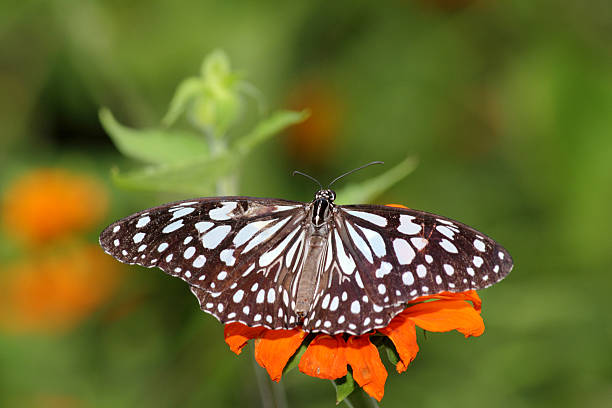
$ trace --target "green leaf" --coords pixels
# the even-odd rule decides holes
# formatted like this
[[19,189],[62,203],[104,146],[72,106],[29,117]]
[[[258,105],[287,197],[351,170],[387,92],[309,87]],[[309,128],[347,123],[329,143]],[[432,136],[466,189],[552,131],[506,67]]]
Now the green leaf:
[[155,129],[138,130],[124,126],[117,122],[110,110],[104,108],[99,111],[99,117],[102,125],[113,141],[119,151],[126,156],[149,163],[175,163],[202,159],[208,156],[208,146],[203,137],[193,133]]
[[228,153],[217,157],[186,163],[151,166],[125,173],[121,173],[114,168],[112,176],[115,183],[120,187],[127,189],[172,192],[199,196],[214,195],[216,182],[226,175],[236,171],[237,161],[232,159]]
[[299,365],[299,362],[302,356],[305,352],[308,347],[308,342],[304,341],[293,356],[292,356],[283,370],[283,374],[288,373]]
[[396,350],[396,349],[392,342],[386,336],[384,339],[379,346],[378,346],[380,350],[385,352],[390,363],[396,366],[400,360],[400,357]]
[[332,382],[334,385],[336,392],[336,405],[340,404],[346,398],[355,390],[356,386],[351,372],[348,371],[347,375],[341,378],[333,380]]
[[309,116],[309,112],[306,110],[299,112],[282,110],[275,112],[265,119],[259,122],[253,130],[243,137],[236,141],[235,146],[237,153],[244,155],[248,154],[255,146],[270,138],[277,133],[292,125],[302,122]]
[[348,204],[367,203],[371,202],[378,196],[414,171],[418,162],[415,157],[409,157],[381,175],[360,183],[349,184],[338,192],[336,202],[339,204]]
[[168,111],[162,120],[162,123],[166,126],[170,126],[186,111],[193,100],[196,97],[204,94],[204,84],[202,79],[197,77],[190,77],[182,81],[175,92],[170,103]]

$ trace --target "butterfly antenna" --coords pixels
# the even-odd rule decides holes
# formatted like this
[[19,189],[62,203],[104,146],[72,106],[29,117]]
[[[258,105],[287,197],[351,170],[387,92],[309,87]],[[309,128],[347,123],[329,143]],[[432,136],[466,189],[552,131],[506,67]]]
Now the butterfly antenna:
[[322,185],[321,184],[318,180],[311,176],[302,172],[295,170],[292,174],[292,176],[295,176],[297,174],[301,175],[312,180],[318,184],[321,190],[323,189]]
[[350,174],[367,167],[377,164],[384,164],[384,162],[380,161],[374,161],[369,163],[368,163],[359,167],[349,171],[337,177],[328,184],[328,189],[335,182],[340,179]]

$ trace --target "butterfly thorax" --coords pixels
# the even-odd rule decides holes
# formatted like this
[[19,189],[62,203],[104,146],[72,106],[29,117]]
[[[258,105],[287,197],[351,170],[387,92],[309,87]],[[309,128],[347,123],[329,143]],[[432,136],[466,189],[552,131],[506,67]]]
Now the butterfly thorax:
[[313,300],[324,254],[329,234],[329,226],[328,222],[333,213],[335,194],[333,190],[326,189],[317,192],[311,206],[310,223],[307,230],[306,245],[304,262],[297,286],[296,307],[296,313],[303,318],[310,308]]

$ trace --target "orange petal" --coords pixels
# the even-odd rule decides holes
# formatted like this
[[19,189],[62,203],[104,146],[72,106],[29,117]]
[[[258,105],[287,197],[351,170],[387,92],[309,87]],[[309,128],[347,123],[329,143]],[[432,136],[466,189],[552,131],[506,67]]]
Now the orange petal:
[[381,361],[377,348],[369,341],[369,335],[363,335],[361,336],[352,336],[347,340],[346,353],[347,362],[352,368],[354,379],[368,394],[379,401],[381,400],[384,394],[384,385],[387,377],[387,373],[385,368]]
[[225,324],[224,333],[225,341],[233,352],[237,354],[240,354],[242,350],[246,345],[249,340],[260,337],[267,329],[261,326],[255,327],[250,327],[238,322]]
[[386,204],[386,206],[400,208],[409,209],[409,208],[403,205],[399,204]]
[[278,382],[281,378],[283,370],[291,356],[297,351],[307,333],[297,329],[291,330],[266,330],[263,334],[255,343],[255,359],[261,366],[267,370],[272,380]]
[[410,319],[418,326],[428,331],[439,332],[444,332],[453,330],[457,330],[467,337],[472,336],[480,336],[484,331],[484,324],[479,312],[476,311],[473,306],[461,300],[440,300],[436,301],[422,303],[409,307],[400,314]]
[[300,371],[310,376],[325,379],[335,379],[347,375],[347,361],[345,351],[346,344],[341,335],[333,336],[322,334],[316,337],[309,345],[306,351],[302,356],[299,365]]
[[476,291],[472,290],[463,292],[458,293],[446,292],[442,292],[434,295],[424,296],[418,298],[410,302],[410,304],[419,303],[428,300],[432,299],[451,300],[462,300],[471,301],[473,304],[475,309],[480,313],[482,302],[478,295]]
[[392,340],[401,360],[396,365],[396,370],[400,373],[406,370],[411,361],[415,358],[419,350],[416,337],[415,325],[413,321],[405,316],[401,314],[393,319],[388,326],[377,330]]

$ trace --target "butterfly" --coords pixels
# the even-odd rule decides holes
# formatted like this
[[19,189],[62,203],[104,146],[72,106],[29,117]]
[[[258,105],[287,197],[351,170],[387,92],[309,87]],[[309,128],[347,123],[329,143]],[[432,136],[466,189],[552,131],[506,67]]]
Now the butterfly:
[[249,326],[263,326],[269,329],[290,329],[298,327],[307,332],[362,334],[387,325],[412,299],[445,291],[456,292],[486,288],[506,277],[514,265],[510,254],[494,240],[466,225],[441,216],[417,210],[377,205],[336,205],[334,190],[321,188],[308,203],[279,199],[238,196],[202,198],[173,202],[133,214],[108,226],[100,235],[100,243],[105,252],[124,263],[158,268],[187,282],[203,309],[223,323],[240,322]]

